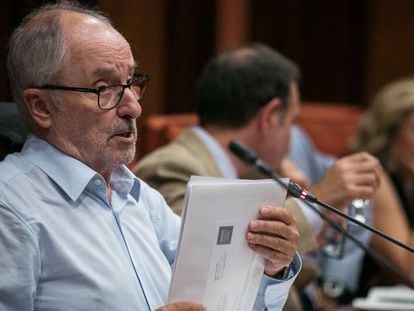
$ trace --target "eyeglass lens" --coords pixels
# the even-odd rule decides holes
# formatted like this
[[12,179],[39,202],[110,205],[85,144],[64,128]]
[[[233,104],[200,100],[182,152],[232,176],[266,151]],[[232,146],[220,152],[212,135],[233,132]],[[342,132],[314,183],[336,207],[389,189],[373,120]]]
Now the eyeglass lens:
[[142,78],[138,78],[129,85],[127,86],[109,86],[100,92],[99,97],[99,105],[101,109],[109,109],[113,108],[119,104],[124,94],[125,90],[128,86],[134,95],[136,100],[140,100],[143,96],[145,91],[146,85],[146,80]]

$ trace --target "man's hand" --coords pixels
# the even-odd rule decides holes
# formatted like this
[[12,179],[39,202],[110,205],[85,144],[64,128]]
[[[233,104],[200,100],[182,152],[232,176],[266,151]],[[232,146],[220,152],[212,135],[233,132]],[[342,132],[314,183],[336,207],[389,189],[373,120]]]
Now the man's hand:
[[382,168],[378,160],[371,155],[365,152],[361,152],[338,159],[326,173],[323,177],[320,182],[308,189],[321,200],[337,208],[344,209],[353,200],[357,198],[367,199],[371,199],[379,186]]
[[155,311],[206,311],[206,309],[203,305],[196,303],[187,301],[183,301],[181,302],[176,302],[159,308]]
[[249,226],[249,230],[247,234],[247,240],[251,249],[266,259],[265,273],[270,276],[274,276],[280,271],[291,263],[297,249],[297,245],[299,238],[299,234],[297,228],[296,221],[289,211],[280,207],[265,206],[260,209],[259,218],[250,222]]

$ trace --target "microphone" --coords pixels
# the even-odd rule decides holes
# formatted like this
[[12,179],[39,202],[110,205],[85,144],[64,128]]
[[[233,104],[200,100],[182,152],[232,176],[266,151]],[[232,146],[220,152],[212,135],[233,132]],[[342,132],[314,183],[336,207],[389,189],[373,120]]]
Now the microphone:
[[311,203],[316,203],[326,208],[332,212],[374,233],[379,235],[393,243],[413,253],[414,253],[414,248],[411,247],[391,237],[380,231],[361,222],[356,219],[324,202],[317,199],[317,197],[306,190],[296,183],[290,182],[286,185],[279,177],[265,162],[258,158],[257,154],[239,141],[232,140],[229,144],[229,149],[240,159],[245,163],[256,168],[264,174],[270,177],[280,184],[282,187],[286,188],[291,195],[304,201]]
[[356,238],[340,226],[334,221],[325,215],[310,203],[315,203],[344,218],[376,234],[398,246],[414,254],[414,248],[411,247],[389,236],[375,228],[369,226],[364,223],[357,220],[345,213],[320,200],[314,195],[297,184],[292,182],[285,183],[266,163],[259,158],[256,153],[237,140],[232,140],[227,147],[241,160],[246,164],[255,168],[265,175],[270,177],[284,188],[286,188],[289,194],[304,201],[310,208],[337,230],[344,234],[346,236],[378,262],[393,272],[403,280],[410,288],[414,289],[414,282],[410,280],[378,253],[366,247]]
[[317,203],[317,198],[299,185],[290,181],[287,185],[281,180],[279,178],[266,163],[259,159],[256,153],[250,149],[240,142],[232,140],[229,144],[229,149],[240,159],[245,163],[256,168],[261,172],[266,175],[271,177],[285,188],[287,188],[288,192],[293,196],[302,200],[305,200],[312,203]]

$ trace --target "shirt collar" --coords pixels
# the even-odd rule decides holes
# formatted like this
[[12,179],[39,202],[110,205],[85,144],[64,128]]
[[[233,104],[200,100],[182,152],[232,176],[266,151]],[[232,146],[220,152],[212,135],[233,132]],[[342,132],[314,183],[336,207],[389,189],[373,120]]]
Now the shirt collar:
[[121,165],[116,169],[113,172],[111,176],[111,181],[110,181],[112,189],[116,191],[125,197],[130,193],[136,200],[138,203],[140,191],[140,181],[125,165]]
[[[22,150],[22,154],[26,157],[43,171],[75,202],[91,181],[93,179],[100,179],[103,183],[104,180],[102,176],[80,161],[64,153],[53,146],[46,141],[34,135],[30,135],[26,141]],[[123,165],[114,170],[111,176],[111,187],[122,195],[127,195],[129,192],[138,202],[140,190],[140,181]]]
[[236,169],[231,160],[225,151],[215,138],[202,128],[197,126],[196,126],[191,129],[200,140],[201,140],[212,155],[216,163],[224,178],[234,178],[232,179],[238,178]]

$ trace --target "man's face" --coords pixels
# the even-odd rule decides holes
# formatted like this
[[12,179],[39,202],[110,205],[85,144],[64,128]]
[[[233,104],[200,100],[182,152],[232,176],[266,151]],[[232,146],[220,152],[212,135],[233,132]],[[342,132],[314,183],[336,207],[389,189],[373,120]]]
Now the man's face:
[[[127,164],[132,160],[135,154],[135,146],[137,134],[136,125],[136,119],[141,115],[141,107],[129,89],[125,89],[123,97],[119,105],[114,109],[107,111],[100,110],[98,106],[98,98],[96,94],[64,91],[55,91],[57,99],[56,108],[51,115],[53,120],[47,140],[60,149],[83,162],[101,174],[108,176],[111,170],[121,164]],[[95,87],[128,83],[133,77],[135,67],[133,57],[129,45],[123,37],[110,26],[90,16],[77,13],[64,13],[62,20],[62,26],[66,41],[69,45],[70,57],[69,62],[66,66],[60,80],[56,84],[78,87]]]
[[270,131],[270,135],[266,138],[266,142],[263,142],[264,150],[261,155],[265,161],[270,164],[272,168],[276,170],[280,165],[281,161],[288,153],[290,146],[290,133],[292,124],[297,120],[300,112],[300,100],[298,86],[296,82],[292,82],[290,86],[290,96],[286,100],[288,101],[287,105],[287,109],[284,113],[284,117],[281,119],[279,114],[278,122],[275,122],[274,128]]

